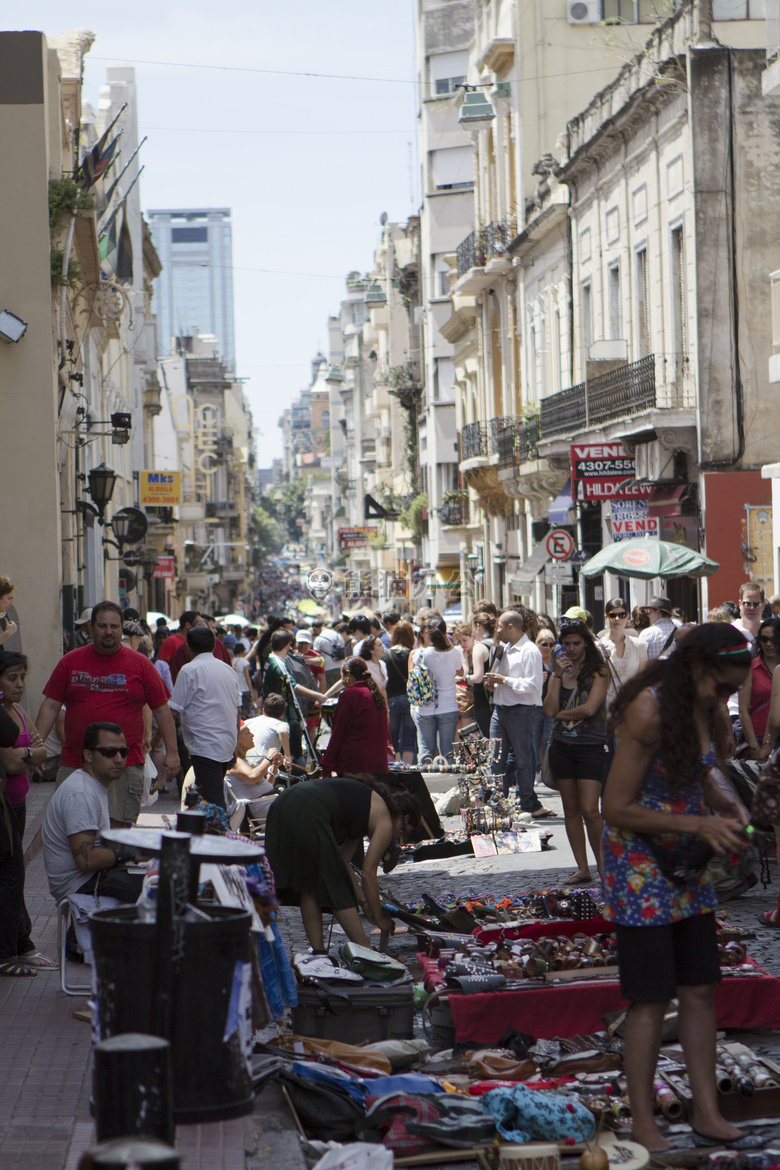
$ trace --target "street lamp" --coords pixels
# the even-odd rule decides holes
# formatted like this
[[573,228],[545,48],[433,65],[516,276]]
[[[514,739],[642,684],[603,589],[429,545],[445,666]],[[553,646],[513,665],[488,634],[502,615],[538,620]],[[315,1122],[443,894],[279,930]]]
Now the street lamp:
[[140,553],[143,575],[147,582],[151,582],[158,563],[159,557],[157,550],[146,546]]
[[110,522],[111,527],[115,536],[121,551],[123,545],[128,539],[132,522],[132,516],[126,511],[122,510],[115,515]]
[[103,463],[93,469],[88,474],[89,493],[98,510],[100,524],[104,523],[105,508],[112,498],[117,476],[116,472]]

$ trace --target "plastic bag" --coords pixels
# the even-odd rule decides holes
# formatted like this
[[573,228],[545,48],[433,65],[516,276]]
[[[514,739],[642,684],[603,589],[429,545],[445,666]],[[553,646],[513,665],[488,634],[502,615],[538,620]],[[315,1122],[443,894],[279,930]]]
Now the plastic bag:
[[394,1161],[392,1152],[382,1145],[362,1142],[358,1142],[328,1151],[316,1164],[313,1170],[393,1170]]

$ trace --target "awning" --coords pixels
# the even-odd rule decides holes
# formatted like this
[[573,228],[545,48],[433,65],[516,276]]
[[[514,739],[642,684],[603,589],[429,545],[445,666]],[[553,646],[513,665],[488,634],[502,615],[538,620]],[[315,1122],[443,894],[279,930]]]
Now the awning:
[[651,516],[657,518],[675,515],[680,513],[682,503],[689,498],[690,483],[673,485],[659,486],[654,489],[648,501]]
[[544,542],[540,542],[534,549],[519,568],[509,579],[509,586],[516,592],[522,592],[527,591],[527,587],[531,585],[538,574],[551,559]]
[[552,503],[548,511],[548,520],[551,525],[567,524],[570,522],[569,511],[573,505],[571,490],[571,482],[568,481],[557,497]]

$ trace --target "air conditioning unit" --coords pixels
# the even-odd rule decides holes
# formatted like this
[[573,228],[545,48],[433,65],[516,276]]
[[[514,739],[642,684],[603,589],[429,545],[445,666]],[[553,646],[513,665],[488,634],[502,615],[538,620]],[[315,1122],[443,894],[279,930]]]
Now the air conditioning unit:
[[569,24],[578,25],[599,23],[602,18],[601,11],[602,5],[600,0],[567,0],[567,15]]

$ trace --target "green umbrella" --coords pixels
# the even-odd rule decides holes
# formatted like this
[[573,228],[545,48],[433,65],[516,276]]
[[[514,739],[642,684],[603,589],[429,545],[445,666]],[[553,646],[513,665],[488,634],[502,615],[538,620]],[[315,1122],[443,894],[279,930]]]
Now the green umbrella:
[[616,542],[604,548],[584,564],[581,571],[587,579],[608,572],[628,578],[649,580],[654,578],[707,577],[714,575],[720,567],[717,563],[684,545],[665,541],[640,537]]

